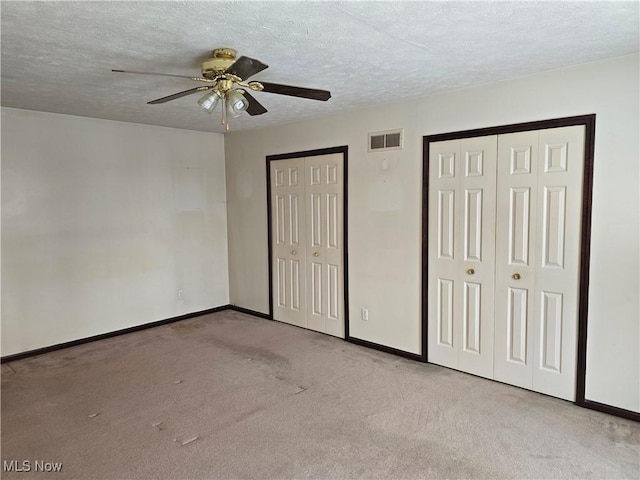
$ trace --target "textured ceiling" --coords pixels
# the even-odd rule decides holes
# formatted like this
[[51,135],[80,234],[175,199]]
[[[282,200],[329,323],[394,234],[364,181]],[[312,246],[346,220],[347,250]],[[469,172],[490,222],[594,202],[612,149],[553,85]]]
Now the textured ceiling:
[[330,90],[333,96],[327,103],[260,92],[253,94],[270,112],[253,118],[245,114],[233,120],[232,130],[253,129],[385,103],[637,52],[639,48],[639,2],[279,2],[1,2],[1,97],[3,106],[197,130],[222,132],[217,113],[210,116],[197,105],[198,94],[160,105],[146,105],[147,101],[199,85],[187,79],[111,73],[112,68],[199,76],[200,63],[215,48],[227,46],[270,65],[252,79]]

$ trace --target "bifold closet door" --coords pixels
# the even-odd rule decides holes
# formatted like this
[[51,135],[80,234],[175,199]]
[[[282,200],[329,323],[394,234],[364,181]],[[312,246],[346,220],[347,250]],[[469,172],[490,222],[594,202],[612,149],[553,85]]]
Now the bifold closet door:
[[306,270],[307,266],[306,251],[305,178],[304,159],[286,159],[272,162],[270,166],[271,186],[272,238],[272,274],[274,318],[287,323],[307,328],[306,313]]
[[498,190],[496,240],[496,300],[495,379],[508,383],[569,400],[575,400],[582,188],[584,156],[584,126],[574,126],[528,132],[500,135],[498,139]]
[[279,160],[270,162],[272,227],[272,274],[274,319],[340,337],[344,337],[343,210],[343,154],[330,154],[292,159]]
[[306,217],[307,286],[307,328],[339,337],[344,337],[343,266],[343,154],[329,154],[304,158],[305,171]]
[[428,361],[569,400],[575,400],[582,189],[584,161],[584,126],[574,126],[493,136],[430,143],[429,155]]
[[490,136],[431,143],[429,154],[429,192],[428,361],[488,378],[493,378],[494,302],[496,179],[496,136]]

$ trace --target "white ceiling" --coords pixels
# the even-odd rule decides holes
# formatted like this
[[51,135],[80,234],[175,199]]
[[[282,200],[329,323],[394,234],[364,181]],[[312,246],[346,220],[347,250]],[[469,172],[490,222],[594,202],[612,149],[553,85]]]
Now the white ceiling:
[[200,64],[214,48],[229,47],[271,66],[251,79],[330,90],[333,96],[327,103],[258,92],[253,94],[270,112],[253,118],[245,114],[233,120],[232,130],[252,129],[440,92],[638,52],[639,48],[639,2],[306,2],[184,2],[17,2],[1,1],[1,98],[3,106],[205,131],[222,131],[217,114],[210,116],[197,105],[198,94],[159,105],[146,105],[147,101],[200,85],[186,79],[112,73],[111,68],[198,76]]

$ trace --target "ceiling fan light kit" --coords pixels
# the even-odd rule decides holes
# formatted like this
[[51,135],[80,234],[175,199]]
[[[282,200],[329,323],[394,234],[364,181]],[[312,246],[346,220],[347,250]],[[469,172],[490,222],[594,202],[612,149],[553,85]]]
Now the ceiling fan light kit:
[[265,69],[269,66],[251,57],[242,56],[236,59],[237,55],[235,50],[228,48],[213,49],[212,57],[202,62],[201,69],[202,77],[119,70],[112,70],[112,72],[168,76],[189,79],[193,81],[204,82],[208,84],[147,102],[149,104],[160,104],[198,92],[206,91],[205,95],[198,100],[198,104],[210,114],[214,112],[221,100],[222,117],[221,122],[227,132],[229,129],[228,116],[236,117],[245,111],[252,116],[260,115],[266,113],[267,109],[249,94],[248,90],[259,91],[322,101],[328,100],[331,96],[329,91],[256,81],[246,82],[248,78]]

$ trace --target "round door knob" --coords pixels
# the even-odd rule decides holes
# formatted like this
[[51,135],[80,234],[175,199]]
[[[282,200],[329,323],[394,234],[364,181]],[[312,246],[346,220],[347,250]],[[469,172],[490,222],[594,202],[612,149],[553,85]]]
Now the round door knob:
[[515,280],[519,280],[521,277],[522,276],[518,273],[516,273],[512,275],[512,278]]
[[318,252],[314,252],[313,255],[314,257],[318,257],[319,255],[319,253]]
[[467,272],[468,275],[472,275],[475,274],[475,270],[473,269],[468,269]]
[[296,250],[292,250],[291,253],[292,255],[296,255],[297,253],[297,251]]

